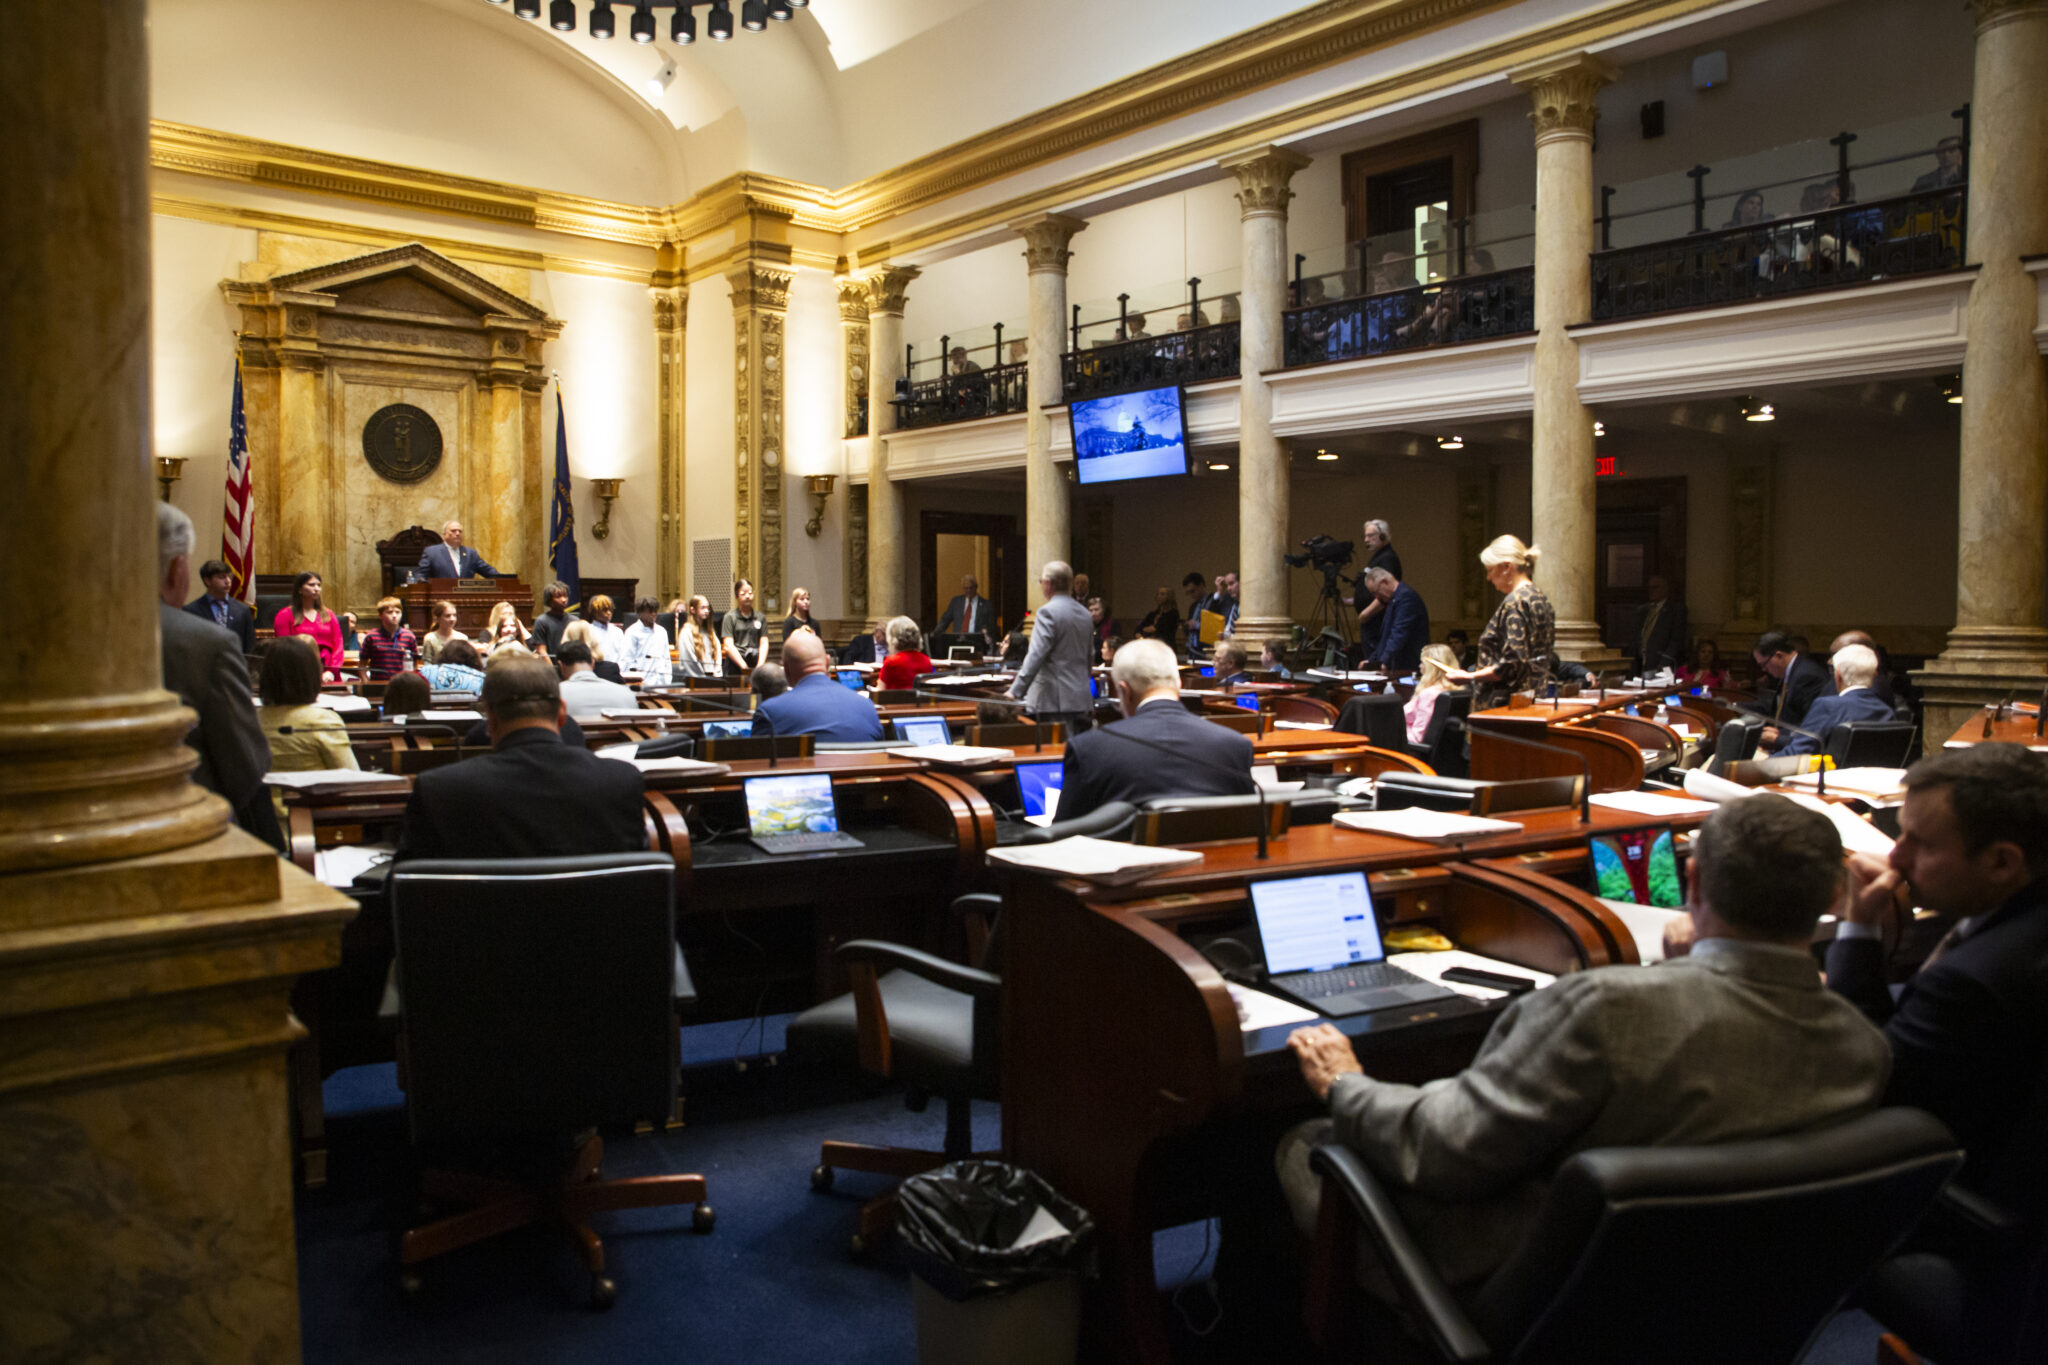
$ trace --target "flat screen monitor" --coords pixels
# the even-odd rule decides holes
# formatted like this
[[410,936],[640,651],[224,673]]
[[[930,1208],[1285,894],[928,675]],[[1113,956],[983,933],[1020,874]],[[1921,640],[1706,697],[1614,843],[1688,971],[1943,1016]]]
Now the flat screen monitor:
[[1383,960],[1384,954],[1370,892],[1363,872],[1351,872],[1253,882],[1249,889],[1268,974],[1323,970]]
[[824,773],[785,776],[748,778],[743,785],[749,815],[750,833],[757,837],[797,833],[837,833],[838,825],[830,775]]
[[1056,760],[1034,762],[1019,762],[1015,768],[1024,812],[1028,816],[1042,816],[1046,813],[1049,791],[1056,793],[1061,787],[1064,762]]
[[1206,664],[1200,666],[1198,670],[1199,676],[1212,679],[1216,677],[1216,667],[1212,664]]
[[862,674],[858,669],[849,668],[838,670],[838,681],[849,690],[858,691],[862,690],[863,685]]
[[950,743],[950,732],[948,722],[942,717],[910,717],[894,720],[894,725],[899,739],[918,746],[944,745]]
[[750,738],[752,730],[753,720],[712,720],[704,723],[703,734],[706,739]]
[[1260,700],[1257,694],[1241,694],[1234,698],[1235,705],[1239,708],[1254,712],[1260,711]]
[[1684,898],[1673,837],[1668,829],[1656,828],[1593,836],[1589,844],[1595,894],[1605,899],[1669,909],[1681,908]]
[[1098,398],[1077,400],[1069,405],[1078,483],[1087,484],[1190,473],[1190,455],[1186,440],[1183,395],[1178,385]]

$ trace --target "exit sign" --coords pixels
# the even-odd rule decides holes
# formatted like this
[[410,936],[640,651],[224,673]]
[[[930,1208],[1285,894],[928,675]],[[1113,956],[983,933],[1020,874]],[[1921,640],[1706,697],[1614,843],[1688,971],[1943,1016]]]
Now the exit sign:
[[1622,476],[1623,472],[1618,463],[1618,458],[1611,455],[1605,456],[1596,456],[1594,462],[1594,470],[1596,477],[1617,477]]

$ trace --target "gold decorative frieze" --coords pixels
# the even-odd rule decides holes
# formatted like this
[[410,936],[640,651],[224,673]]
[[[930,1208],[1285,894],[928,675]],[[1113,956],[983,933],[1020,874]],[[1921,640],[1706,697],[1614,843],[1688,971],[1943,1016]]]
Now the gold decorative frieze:
[[868,291],[862,282],[842,279],[837,286],[843,333],[843,378],[844,410],[843,435],[851,439],[862,434],[864,402],[868,392],[869,354]]
[[1284,148],[1264,146],[1220,158],[1219,165],[1235,174],[1239,187],[1236,195],[1243,217],[1264,216],[1285,217],[1287,204],[1294,194],[1288,185],[1293,175],[1310,164],[1313,158]]
[[794,278],[793,272],[776,268],[750,260],[729,272],[727,276],[730,287],[733,309],[758,308],[781,312],[787,309],[789,291]]
[[869,315],[869,291],[864,281],[850,278],[837,281],[837,290],[840,313],[843,322],[865,324]]
[[1068,248],[1073,236],[1087,227],[1086,220],[1074,216],[1052,213],[1038,213],[1009,224],[1013,230],[1024,239],[1028,274],[1048,272],[1064,273],[1072,253]]
[[853,619],[866,620],[868,608],[868,586],[867,540],[869,489],[866,483],[849,483],[846,518],[846,598],[848,615]]
[[1590,138],[1598,115],[1597,94],[1619,76],[1619,70],[1612,64],[1583,52],[1575,52],[1512,68],[1508,73],[1510,81],[1528,90],[1533,107],[1530,114],[1538,144],[1557,137]]
[[881,266],[864,276],[869,295],[869,315],[883,314],[901,315],[904,309],[909,284],[922,273],[916,267]]
[[[683,595],[686,548],[685,496],[686,338],[688,291],[684,286],[651,288],[657,344],[657,456],[658,460],[657,499],[656,594],[664,604]],[[618,615],[623,616],[632,608],[630,603],[614,604]]]
[[785,313],[793,272],[751,259],[730,270],[735,344],[735,572],[753,581],[764,612],[779,613],[783,607],[783,483],[784,337]]

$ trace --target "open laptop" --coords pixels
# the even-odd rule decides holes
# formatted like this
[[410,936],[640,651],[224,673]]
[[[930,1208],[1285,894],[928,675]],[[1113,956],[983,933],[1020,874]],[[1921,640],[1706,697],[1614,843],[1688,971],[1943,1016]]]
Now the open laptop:
[[849,689],[857,692],[863,689],[864,683],[860,670],[853,668],[845,668],[837,671],[837,679],[841,684]]
[[1455,992],[1387,964],[1365,875],[1352,872],[1252,882],[1249,888],[1267,973],[1266,984],[1274,991],[1329,1016],[1341,1017],[1455,996]]
[[972,662],[980,655],[977,647],[971,644],[955,644],[948,647],[947,657],[949,662]]
[[1015,767],[1026,822],[1036,825],[1048,825],[1055,817],[1061,789],[1063,760],[1018,762]]
[[704,722],[702,729],[703,738],[708,739],[746,738],[751,736],[754,722],[750,719],[738,719],[734,720],[711,720]]
[[831,779],[827,772],[747,778],[744,785],[752,843],[769,854],[808,853],[863,846],[860,840],[839,830]]
[[951,740],[949,723],[942,717],[908,717],[898,719],[893,722],[897,738],[911,744],[919,746],[933,746],[950,744]]

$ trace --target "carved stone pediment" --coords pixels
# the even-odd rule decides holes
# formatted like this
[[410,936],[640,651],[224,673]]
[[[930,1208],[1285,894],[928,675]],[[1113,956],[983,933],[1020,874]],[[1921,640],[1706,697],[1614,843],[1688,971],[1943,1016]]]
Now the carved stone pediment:
[[[539,323],[552,322],[542,310],[426,247],[416,243],[274,277],[269,283],[273,288],[285,291],[332,294],[369,305],[404,308],[423,304],[419,311],[448,312],[447,303],[459,304],[469,316],[499,315]],[[383,298],[393,299],[390,304],[376,302]]]

